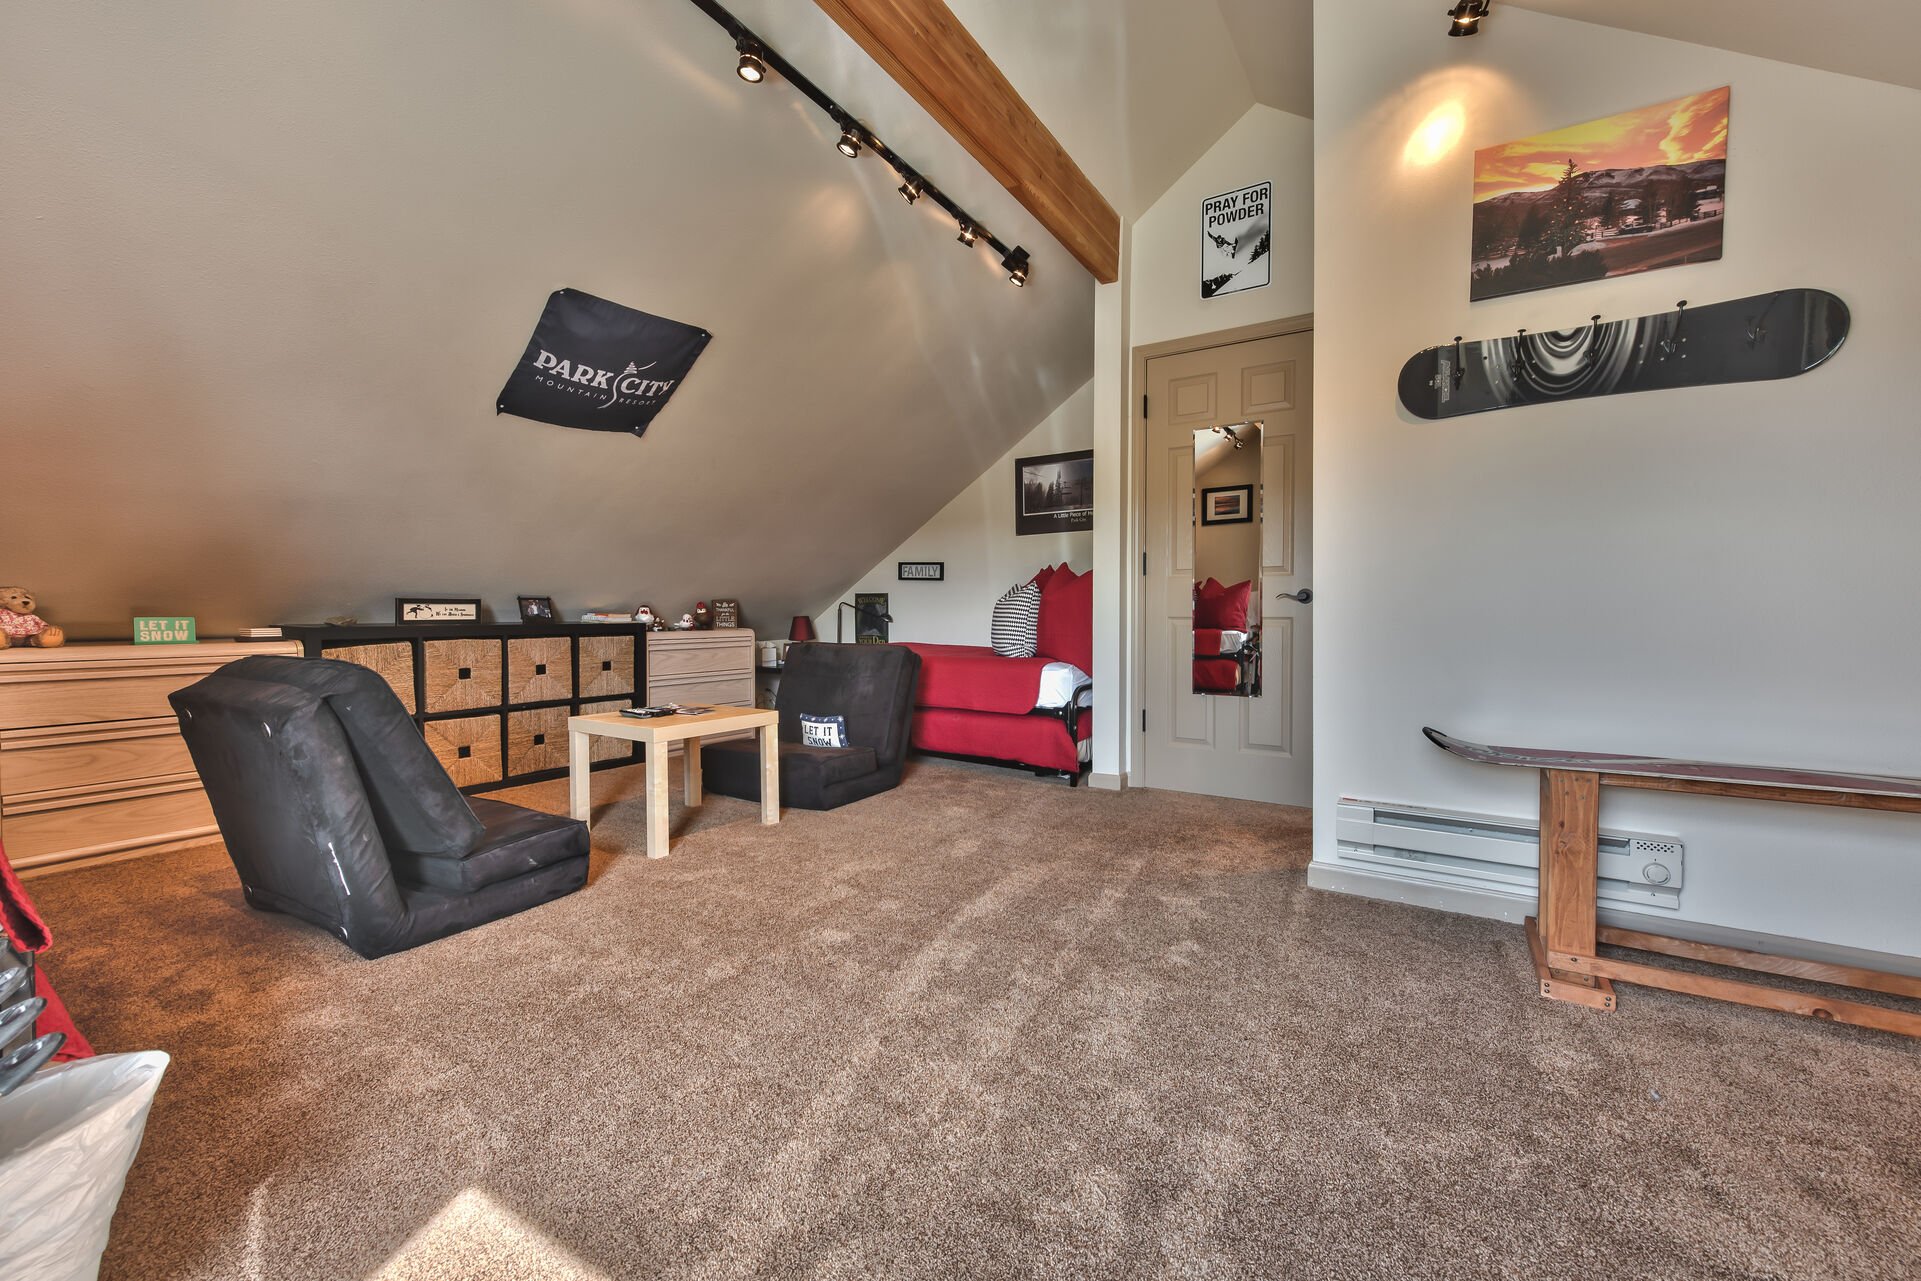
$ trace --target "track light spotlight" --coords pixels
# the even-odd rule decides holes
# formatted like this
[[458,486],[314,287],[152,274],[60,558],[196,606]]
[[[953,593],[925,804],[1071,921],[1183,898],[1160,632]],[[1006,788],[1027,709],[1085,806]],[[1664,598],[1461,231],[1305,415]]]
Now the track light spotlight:
[[751,84],[761,83],[766,78],[766,66],[762,58],[760,47],[748,40],[743,39],[736,43],[739,54],[737,73],[742,80]]
[[[898,195],[911,207],[924,198],[957,225],[957,243],[970,248],[984,244],[991,262],[996,255],[1007,280],[1016,287],[1025,287],[1030,273],[1030,254],[1019,245],[1010,248],[892,148],[853,113],[831,97],[753,30],[740,22],[720,0],[691,0],[692,4],[715,22],[733,42],[737,55],[737,73],[743,82],[757,85],[775,77],[819,109],[838,132],[834,147],[846,158],[857,161],[866,150],[882,161],[896,178]],[[1472,13],[1476,21],[1487,9],[1491,0],[1459,0],[1459,11]]]
[[1008,280],[1018,287],[1024,287],[1028,277],[1029,255],[1023,248],[1016,246],[1002,259],[1001,267],[1008,272]]
[[1456,4],[1448,11],[1451,21],[1448,33],[1449,37],[1463,37],[1478,34],[1480,22],[1487,16],[1491,7],[1491,0],[1457,0]]

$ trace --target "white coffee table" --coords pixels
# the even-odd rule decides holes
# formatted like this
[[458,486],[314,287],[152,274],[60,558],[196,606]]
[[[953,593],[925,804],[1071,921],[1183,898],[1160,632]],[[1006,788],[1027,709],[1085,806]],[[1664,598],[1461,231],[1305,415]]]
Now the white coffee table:
[[591,824],[591,738],[601,736],[630,740],[646,745],[647,858],[666,857],[669,844],[669,748],[675,741],[683,744],[685,802],[690,806],[701,805],[703,796],[700,750],[702,737],[751,730],[759,732],[761,763],[761,801],[763,826],[779,823],[778,714],[774,710],[727,707],[699,715],[676,715],[652,718],[628,717],[617,712],[569,717],[569,806],[573,818]]

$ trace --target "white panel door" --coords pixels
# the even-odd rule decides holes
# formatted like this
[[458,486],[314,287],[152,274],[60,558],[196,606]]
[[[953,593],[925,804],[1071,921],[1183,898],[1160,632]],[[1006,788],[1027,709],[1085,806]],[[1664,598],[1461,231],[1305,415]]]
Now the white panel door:
[[[1153,359],[1147,363],[1148,410],[1145,469],[1144,700],[1144,782],[1146,786],[1298,805],[1311,800],[1311,605],[1281,595],[1306,590],[1311,580],[1311,334],[1300,333]],[[1256,699],[1193,693],[1194,430],[1250,419],[1264,422],[1261,479],[1262,563],[1260,595],[1249,607],[1258,611],[1263,657],[1262,695]]]

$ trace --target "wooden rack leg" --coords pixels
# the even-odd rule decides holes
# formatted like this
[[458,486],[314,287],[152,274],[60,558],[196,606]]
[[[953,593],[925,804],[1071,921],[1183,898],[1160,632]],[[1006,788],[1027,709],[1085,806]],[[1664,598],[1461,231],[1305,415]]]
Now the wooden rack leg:
[[1604,1011],[1614,1011],[1615,999],[1612,983],[1608,980],[1569,971],[1556,971],[1549,968],[1536,918],[1529,916],[1525,922],[1528,942],[1542,997],[1577,1004]]
[[1616,1008],[1611,982],[1592,974],[1550,967],[1548,953],[1593,957],[1596,949],[1596,897],[1597,893],[1599,774],[1590,772],[1542,770],[1541,787],[1538,917],[1528,919],[1529,941],[1542,996],[1606,1011]]

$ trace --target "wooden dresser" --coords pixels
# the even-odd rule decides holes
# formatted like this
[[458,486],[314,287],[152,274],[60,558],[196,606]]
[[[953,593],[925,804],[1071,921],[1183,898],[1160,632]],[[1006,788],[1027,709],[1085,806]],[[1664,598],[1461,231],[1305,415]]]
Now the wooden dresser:
[[[647,704],[674,703],[752,708],[756,705],[756,654],[754,634],[750,628],[681,631],[655,631],[647,634],[646,695]],[[676,743],[671,750],[677,754],[682,748]],[[741,735],[725,735],[711,741]]]
[[218,830],[166,697],[235,659],[256,654],[297,654],[299,648],[288,641],[145,645],[76,642],[57,649],[16,648],[0,651],[0,838],[14,867],[24,871],[111,860],[216,839]]
[[[567,720],[570,715],[609,712],[632,706],[643,679],[649,650],[640,641],[645,632],[636,625],[555,623],[521,624],[283,625],[283,632],[299,641],[307,656],[351,661],[374,670],[390,684],[457,786],[469,793],[564,776],[567,771]],[[595,768],[636,761],[634,743],[606,738],[594,741]]]

